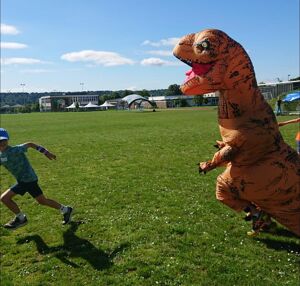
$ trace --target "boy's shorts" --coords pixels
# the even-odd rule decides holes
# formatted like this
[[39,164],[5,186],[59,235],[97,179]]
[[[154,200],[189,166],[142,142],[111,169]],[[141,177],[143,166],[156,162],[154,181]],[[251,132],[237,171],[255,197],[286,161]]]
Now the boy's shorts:
[[23,196],[27,191],[33,198],[35,198],[43,193],[41,189],[38,184],[38,181],[33,181],[35,182],[19,182],[11,187],[10,190],[16,194]]

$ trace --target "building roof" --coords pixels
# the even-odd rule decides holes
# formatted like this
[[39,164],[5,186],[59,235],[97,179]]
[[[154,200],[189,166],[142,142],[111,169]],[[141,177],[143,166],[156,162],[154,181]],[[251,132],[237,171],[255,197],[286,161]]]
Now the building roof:
[[63,94],[59,95],[53,95],[43,96],[39,98],[65,98],[81,97],[88,97],[93,96],[98,97],[98,95],[92,94],[75,94],[69,95],[71,94],[65,95],[66,94]]

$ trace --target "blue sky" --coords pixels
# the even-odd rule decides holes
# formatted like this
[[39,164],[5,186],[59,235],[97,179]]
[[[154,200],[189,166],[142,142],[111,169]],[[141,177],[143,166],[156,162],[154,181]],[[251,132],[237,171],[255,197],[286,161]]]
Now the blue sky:
[[171,53],[176,41],[185,34],[200,31],[207,28],[216,28],[224,31],[244,46],[253,62],[258,81],[273,82],[278,78],[285,80],[299,76],[299,0],[188,0],[72,0],[1,0],[1,91],[23,91],[28,92],[51,91],[110,90],[131,89],[154,89],[167,88],[172,84],[181,84],[184,80],[188,66],[181,64]]

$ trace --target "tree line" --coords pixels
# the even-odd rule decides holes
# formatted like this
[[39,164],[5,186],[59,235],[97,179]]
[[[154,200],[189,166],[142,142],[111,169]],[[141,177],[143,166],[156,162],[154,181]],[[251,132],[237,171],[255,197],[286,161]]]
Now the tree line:
[[122,98],[128,95],[133,94],[138,94],[146,98],[154,96],[159,96],[178,95],[182,94],[180,90],[180,86],[176,84],[172,84],[167,89],[145,90],[147,89],[139,90],[126,90],[112,91],[108,90],[102,91],[92,91],[70,92],[38,92],[40,93],[34,92],[30,93],[22,92],[12,92],[0,93],[0,102],[1,106],[5,105],[9,105],[11,106],[19,104],[24,106],[33,104],[38,103],[39,98],[43,96],[51,96],[74,95],[82,95],[86,94],[99,96],[99,104],[101,104],[106,100],[111,99]]

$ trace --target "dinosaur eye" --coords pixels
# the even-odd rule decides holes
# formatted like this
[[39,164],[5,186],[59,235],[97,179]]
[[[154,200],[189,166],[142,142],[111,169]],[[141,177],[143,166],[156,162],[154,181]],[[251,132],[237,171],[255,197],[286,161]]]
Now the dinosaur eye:
[[209,49],[210,45],[209,41],[205,40],[200,43],[203,48],[205,49]]
[[203,40],[205,41],[202,41],[198,43],[195,44],[196,47],[204,49],[204,50],[208,50],[210,47],[210,42],[207,40]]

